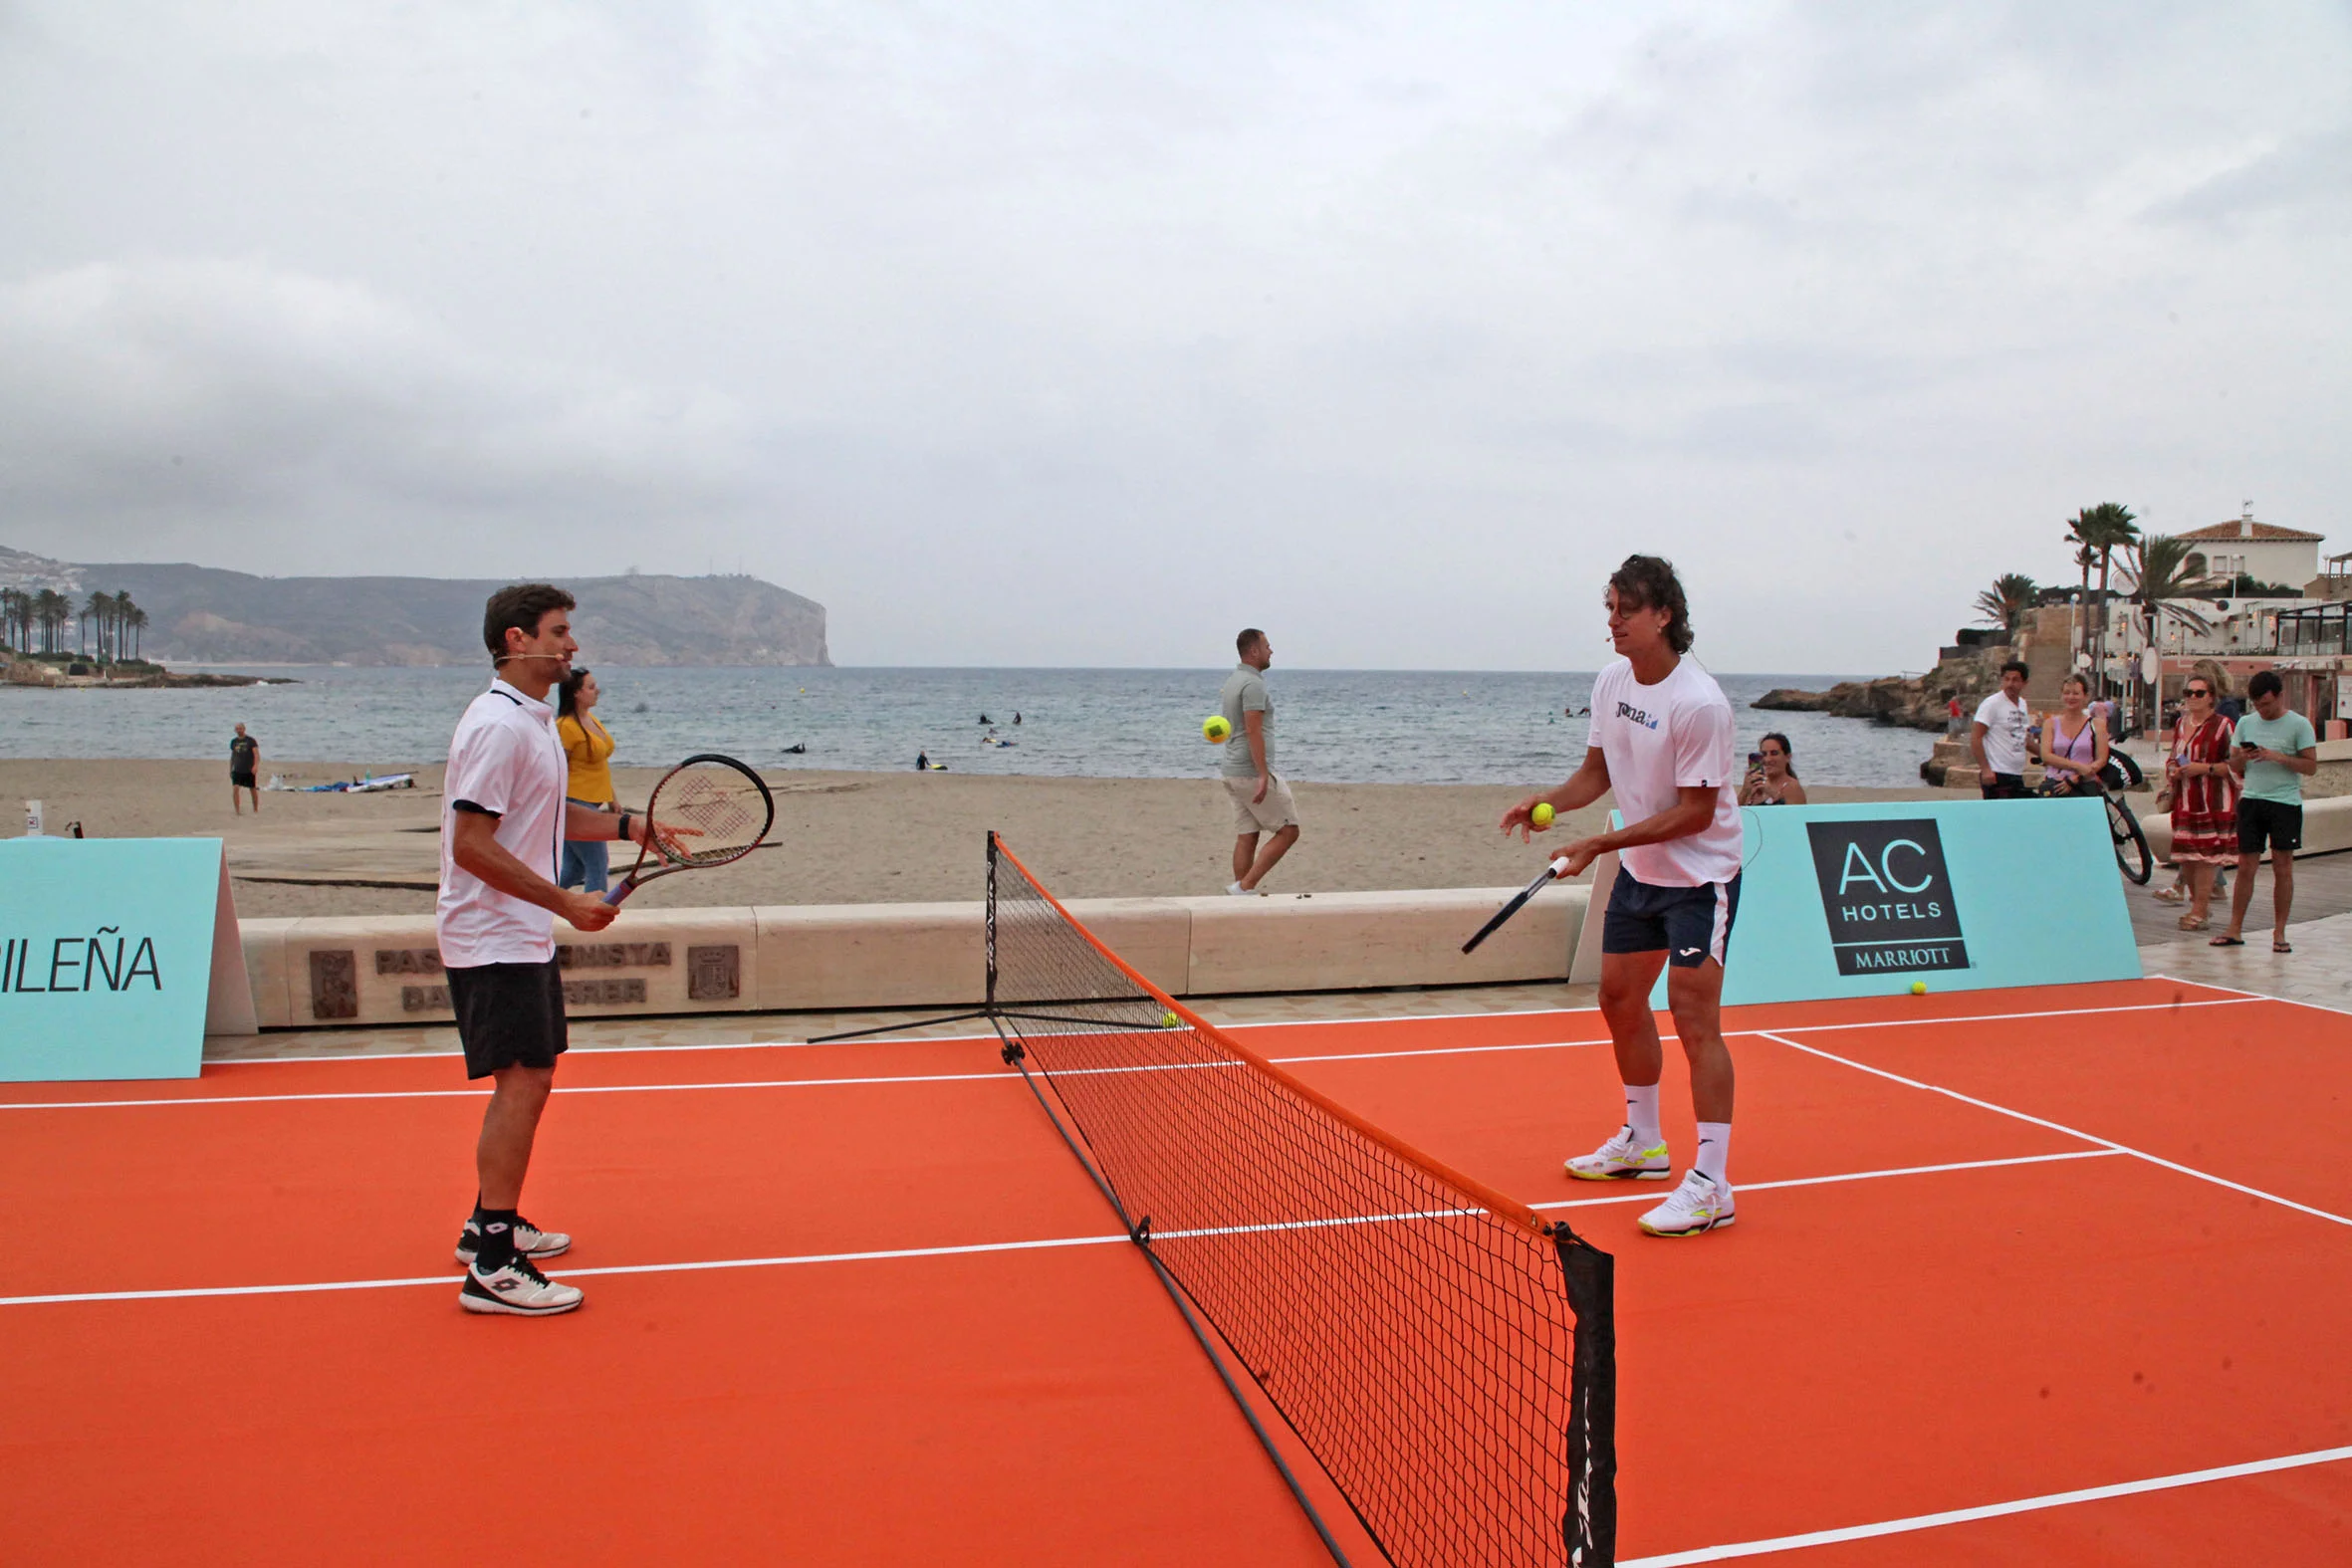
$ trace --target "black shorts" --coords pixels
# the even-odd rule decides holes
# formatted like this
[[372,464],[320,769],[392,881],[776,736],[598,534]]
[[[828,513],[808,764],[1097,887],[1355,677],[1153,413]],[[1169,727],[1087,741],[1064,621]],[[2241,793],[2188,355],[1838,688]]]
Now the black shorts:
[[2028,793],[2021,775],[1995,774],[1996,783],[1982,787],[1982,794],[1984,799],[2007,799],[2026,798]]
[[446,969],[446,977],[469,1078],[482,1078],[511,1065],[550,1069],[568,1048],[562,978],[558,963],[553,958],[543,963],[502,963]]
[[233,788],[256,788],[256,776],[251,772],[243,772],[232,770],[230,777]]
[[1665,949],[1672,967],[1697,968],[1711,958],[1724,964],[1740,896],[1741,878],[1737,874],[1728,882],[1687,887],[1655,886],[1641,882],[1620,866],[1605,913],[1602,945],[1604,954],[1650,953]]
[[2303,809],[2301,805],[2241,796],[2237,808],[2236,826],[2238,854],[2257,858],[2271,850],[2292,852],[2300,848]]

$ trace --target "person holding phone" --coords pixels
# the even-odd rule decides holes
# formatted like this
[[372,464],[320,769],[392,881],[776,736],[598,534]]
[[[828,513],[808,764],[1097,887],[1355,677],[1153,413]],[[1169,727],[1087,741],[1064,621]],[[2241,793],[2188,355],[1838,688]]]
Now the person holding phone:
[[2236,815],[2237,883],[2232,891],[2230,920],[2225,933],[2213,939],[2213,946],[2243,946],[2241,931],[2252,897],[2255,874],[2266,852],[2273,867],[2273,954],[2292,953],[2286,934],[2293,893],[2293,855],[2300,846],[2302,779],[2317,772],[2317,736],[2307,717],[2286,707],[2281,679],[2274,670],[2255,673],[2245,690],[2254,712],[2236,723],[2230,768],[2243,783]]
[[1760,741],[1759,750],[1749,755],[1749,770],[1742,788],[1741,801],[1742,805],[1807,804],[1807,793],[1793,771],[1791,746],[1786,736],[1778,732],[1767,732]]

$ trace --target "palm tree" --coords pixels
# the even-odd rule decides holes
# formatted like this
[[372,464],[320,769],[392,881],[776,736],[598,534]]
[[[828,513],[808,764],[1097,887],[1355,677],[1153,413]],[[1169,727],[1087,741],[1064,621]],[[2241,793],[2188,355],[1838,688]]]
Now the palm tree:
[[2011,572],[1997,577],[1991,587],[1980,591],[1973,603],[1981,620],[2014,634],[2019,627],[2038,590],[2030,576]]
[[12,649],[20,647],[20,635],[24,636],[29,652],[30,597],[18,588],[0,588],[0,643]]
[[95,624],[98,660],[102,663],[109,662],[115,604],[113,596],[100,589],[91,593],[82,611],[84,618]]
[[2097,646],[2093,654],[2094,668],[2104,672],[2105,606],[2108,598],[2111,564],[2118,551],[2129,552],[2140,537],[2132,512],[2119,503],[2103,503],[2081,510],[2069,525],[2067,538],[2096,554],[2099,570],[2099,613],[2096,620]]
[[149,619],[146,611],[132,602],[126,591],[118,595],[118,600],[125,625],[131,633],[132,643],[131,658],[135,660],[139,658],[140,635]]
[[43,588],[34,597],[34,617],[43,631],[43,651],[52,654],[58,652],[64,626],[73,614],[72,602],[63,594],[52,588]]

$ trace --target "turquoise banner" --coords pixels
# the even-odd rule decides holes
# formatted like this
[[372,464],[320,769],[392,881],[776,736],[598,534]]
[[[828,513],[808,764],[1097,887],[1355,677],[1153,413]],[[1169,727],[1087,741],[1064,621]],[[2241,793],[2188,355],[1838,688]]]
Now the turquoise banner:
[[[2077,798],[2000,801],[1908,801],[1747,808],[1741,897],[1727,962],[1723,1002],[1732,1005],[1908,993],[1916,981],[1937,992],[2140,978],[2141,970],[2102,801]],[[1663,976],[1656,1005],[1665,1007]]]
[[200,1069],[222,871],[222,844],[216,839],[75,839],[43,837],[0,840],[0,1082],[195,1077]]

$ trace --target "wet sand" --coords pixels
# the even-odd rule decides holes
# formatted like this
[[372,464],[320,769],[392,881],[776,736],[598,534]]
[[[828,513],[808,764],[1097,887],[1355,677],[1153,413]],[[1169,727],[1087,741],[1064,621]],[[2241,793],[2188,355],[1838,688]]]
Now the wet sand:
[[[637,896],[647,906],[891,902],[976,899],[983,895],[984,833],[994,827],[1057,892],[1073,897],[1217,894],[1231,878],[1232,808],[1217,780],[1129,780],[922,775],[777,772],[777,847],[733,866],[663,879]],[[437,869],[441,769],[417,770],[416,788],[361,795],[262,791],[260,815],[232,815],[224,768],[199,761],[0,761],[0,832],[21,833],[23,799],[43,798],[52,834],[78,818],[90,836],[219,836],[226,842],[240,914],[250,917],[429,912]],[[1294,781],[1302,838],[1264,884],[1269,893],[1515,885],[1534,874],[1540,851],[1503,838],[1495,826],[1505,808],[1546,780],[1519,785],[1330,784]],[[392,771],[386,766],[269,761],[264,770],[308,783]],[[1819,789],[1816,800],[1969,797],[1974,791]],[[659,772],[617,770],[622,799],[641,801]],[[1606,801],[1572,815],[1574,828],[1605,820]]]

